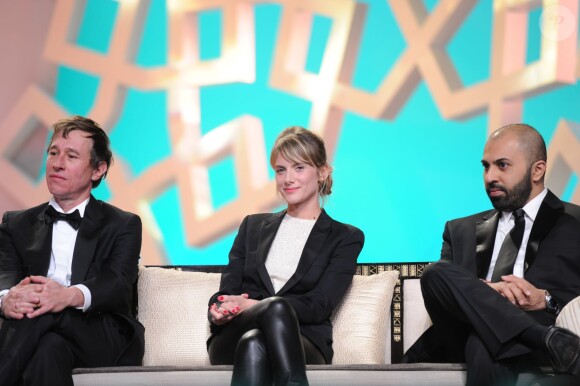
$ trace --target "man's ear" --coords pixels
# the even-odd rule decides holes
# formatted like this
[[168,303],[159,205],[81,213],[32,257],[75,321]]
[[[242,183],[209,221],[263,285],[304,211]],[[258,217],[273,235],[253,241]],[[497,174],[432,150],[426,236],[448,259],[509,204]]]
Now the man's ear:
[[106,163],[105,161],[101,161],[98,165],[93,171],[91,178],[94,182],[100,179],[106,172],[108,168]]
[[542,160],[541,160],[534,162],[532,165],[532,182],[537,183],[543,181],[545,176],[546,170],[546,162]]

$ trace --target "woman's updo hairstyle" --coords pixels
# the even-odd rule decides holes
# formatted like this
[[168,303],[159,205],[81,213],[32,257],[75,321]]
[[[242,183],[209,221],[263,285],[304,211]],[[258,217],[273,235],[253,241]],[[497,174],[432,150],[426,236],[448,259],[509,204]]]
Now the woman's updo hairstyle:
[[325,166],[329,172],[325,180],[319,182],[319,195],[323,198],[332,193],[332,168],[327,162],[326,150],[322,138],[318,135],[302,127],[297,126],[293,126],[283,130],[276,140],[271,153],[270,160],[271,165],[274,169],[277,157],[280,155],[290,162],[297,163],[306,163],[318,169]]

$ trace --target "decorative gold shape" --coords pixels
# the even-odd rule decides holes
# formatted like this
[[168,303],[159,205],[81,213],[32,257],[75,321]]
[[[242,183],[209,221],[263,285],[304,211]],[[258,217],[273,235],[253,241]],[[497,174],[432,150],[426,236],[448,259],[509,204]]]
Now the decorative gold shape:
[[[567,186],[572,175],[580,179],[580,123],[571,122],[566,120],[560,120],[555,132],[550,142],[548,151],[547,170],[546,185],[553,190],[556,195],[561,195]],[[571,201],[576,203],[580,203],[580,190],[577,183],[574,189]]]
[[[344,111],[337,103],[336,90],[342,76],[341,71],[351,70],[353,59],[348,55],[351,50],[356,52],[359,40],[353,39],[361,34],[366,6],[354,1],[336,0],[332,1],[320,0],[289,0],[280,2],[284,4],[280,27],[280,31],[276,46],[270,81],[272,86],[310,101],[312,105],[309,129],[319,133],[324,139],[331,158],[337,142]],[[331,18],[332,26],[327,42],[319,73],[315,74],[306,71],[305,66],[314,14]]]
[[[541,2],[532,0],[510,1],[495,1],[493,8],[494,24],[493,28],[491,73],[489,79],[469,87],[464,87],[450,57],[446,54],[445,47],[456,32],[476,2],[475,0],[441,0],[430,15],[422,2],[410,0],[389,0],[391,7],[407,40],[408,47],[381,84],[376,93],[368,93],[341,83],[337,88],[335,103],[338,107],[375,118],[393,119],[417,85],[420,79],[424,79],[441,113],[445,118],[462,120],[480,113],[487,109],[489,113],[488,126],[490,132],[506,124],[521,121],[523,99],[562,85],[575,83],[575,59],[577,33],[559,41],[542,34],[540,60],[526,65],[528,14],[531,9],[541,5],[545,7],[556,5],[564,6],[578,20],[578,2],[574,0],[545,0]],[[564,25],[558,25],[553,28],[566,29]]]
[[[198,93],[201,86],[233,82],[252,82],[255,78],[254,20],[251,3],[231,0],[213,1],[168,0],[170,23],[170,58],[168,66],[157,68],[142,68],[134,63],[150,0],[120,0],[108,52],[104,54],[80,47],[74,43],[86,4],[85,0],[58,0],[55,5],[43,55],[47,61],[71,67],[100,78],[95,102],[87,115],[101,123],[108,132],[114,127],[122,110],[127,89],[153,90],[166,89],[169,95],[169,127],[173,153],[138,176],[131,176],[122,158],[116,153],[117,166],[111,169],[107,182],[112,195],[112,203],[141,215],[144,221],[143,264],[162,264],[166,262],[162,236],[152,212],[150,204],[171,185],[178,184],[184,214],[186,239],[190,245],[204,245],[235,229],[247,211],[264,210],[276,204],[275,188],[267,176],[267,164],[261,124],[257,118],[245,116],[216,128],[206,135],[201,136]],[[32,133],[26,130],[26,123],[32,113],[25,109],[36,108],[40,120],[46,127],[68,114],[39,88],[32,86],[13,109],[2,125],[2,146],[22,142]],[[240,198],[215,212],[211,203],[208,175],[208,168],[230,154],[234,159]],[[197,19],[200,12],[217,8],[222,10],[223,21],[222,55],[218,58],[202,62],[198,57],[198,43]],[[47,198],[45,184],[27,180],[9,161],[1,158],[0,168],[11,176],[12,183],[2,187],[6,195],[14,198],[15,207],[27,207]]]
[[[25,92],[2,122],[0,133],[0,155],[0,168],[3,177],[1,182],[2,192],[15,202],[25,207],[45,201],[48,196],[48,191],[43,178],[40,184],[14,165],[10,160],[14,148],[18,148],[22,144],[30,139],[34,128],[42,124],[47,130],[47,135],[51,124],[66,115],[65,111],[54,102],[53,98],[35,86],[29,86]],[[45,142],[39,145],[38,152],[44,152]]]

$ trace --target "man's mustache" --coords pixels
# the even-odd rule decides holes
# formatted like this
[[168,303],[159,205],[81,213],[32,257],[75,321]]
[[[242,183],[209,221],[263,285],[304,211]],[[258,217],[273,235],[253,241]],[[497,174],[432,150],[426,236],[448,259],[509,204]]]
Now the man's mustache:
[[507,193],[507,189],[504,185],[494,182],[493,182],[486,185],[486,191],[489,195],[491,189],[497,189]]

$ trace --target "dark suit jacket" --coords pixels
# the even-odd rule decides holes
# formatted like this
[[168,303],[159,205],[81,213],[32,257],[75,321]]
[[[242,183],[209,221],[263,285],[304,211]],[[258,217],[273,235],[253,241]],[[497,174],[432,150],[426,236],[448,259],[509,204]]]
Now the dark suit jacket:
[[[548,290],[561,307],[580,294],[580,206],[561,201],[549,190],[541,205],[531,231],[526,250],[524,270],[524,278],[538,288]],[[480,278],[486,278],[492,255],[500,212],[493,210],[448,222],[445,227],[441,259],[457,264],[469,270]],[[541,311],[539,313],[554,319],[554,315]],[[534,315],[541,318],[543,315]]]
[[[109,313],[123,326],[128,328],[130,343],[125,352],[118,360],[118,364],[131,363],[141,363],[144,345],[144,330],[141,324],[135,320],[133,313],[133,290],[138,274],[138,263],[141,245],[141,222],[138,216],[97,200],[91,196],[78,231],[73,255],[71,285],[83,284],[90,290],[92,299],[88,314]],[[15,285],[26,276],[35,275],[47,276],[52,246],[52,223],[46,219],[44,212],[47,202],[36,207],[20,211],[6,212],[0,225],[0,289],[8,289]]]
[[[580,207],[560,201],[554,194],[548,191],[533,224],[526,250],[524,269],[524,278],[537,288],[548,290],[561,307],[580,294]],[[474,280],[486,277],[491,260],[500,213],[496,209],[447,222],[445,227],[441,255],[441,260],[459,265],[473,274]],[[456,324],[430,326],[406,353],[403,362],[432,362],[463,361],[465,340],[467,336]],[[507,358],[524,354],[530,352],[529,347],[513,341],[502,342],[500,337],[487,331],[477,330],[489,349],[498,358]],[[545,310],[526,312],[542,325],[552,325],[557,317]],[[496,299],[491,299],[485,304],[488,309],[482,310],[476,307],[472,307],[470,319],[494,314]],[[495,318],[488,321],[487,327],[498,333],[505,328],[509,332],[512,326],[497,324]],[[521,319],[521,315],[514,306],[514,314],[506,318],[516,323]],[[470,288],[471,296],[480,296],[472,292],[474,288]]]
[[[356,269],[357,258],[364,244],[364,235],[358,228],[334,221],[323,209],[307,240],[295,273],[279,291],[275,294],[265,263],[269,250],[286,211],[273,214],[258,214],[247,216],[242,223],[229,255],[229,263],[222,274],[220,289],[209,301],[209,305],[213,304],[219,295],[248,293],[250,298],[259,300],[276,295],[286,299],[293,307],[300,323],[301,333],[315,344],[321,351],[328,362],[332,359],[332,326],[330,320],[331,313],[340,301],[350,284]],[[223,328],[228,326],[212,326],[212,335],[208,342]]]

